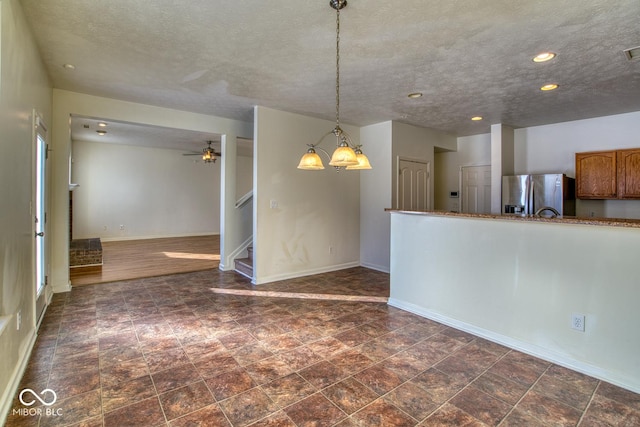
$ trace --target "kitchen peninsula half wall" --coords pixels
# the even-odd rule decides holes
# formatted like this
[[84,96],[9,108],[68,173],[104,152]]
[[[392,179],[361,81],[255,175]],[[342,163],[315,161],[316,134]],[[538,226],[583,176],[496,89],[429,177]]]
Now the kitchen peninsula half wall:
[[[454,214],[443,212],[415,212],[391,211],[390,305],[409,311],[640,393],[640,342],[637,329],[640,325],[640,282],[637,266],[640,249],[640,221],[619,221],[566,218],[534,218],[492,215]],[[573,329],[572,318],[584,316],[584,331]]]

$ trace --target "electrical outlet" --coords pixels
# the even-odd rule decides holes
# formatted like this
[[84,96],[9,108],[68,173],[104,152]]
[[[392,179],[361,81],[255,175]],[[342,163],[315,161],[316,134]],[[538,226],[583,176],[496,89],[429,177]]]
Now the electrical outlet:
[[571,321],[571,325],[572,329],[583,332],[585,331],[585,316],[581,314],[572,314]]
[[21,327],[21,310],[19,310],[16,314],[16,330],[18,330],[19,331]]

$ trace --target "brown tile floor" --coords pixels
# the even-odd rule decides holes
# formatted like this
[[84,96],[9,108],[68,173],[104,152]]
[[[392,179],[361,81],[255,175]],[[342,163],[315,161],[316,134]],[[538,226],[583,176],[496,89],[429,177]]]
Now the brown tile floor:
[[[640,395],[625,390],[380,303],[226,295],[212,292],[212,288],[253,289],[247,280],[235,274],[209,271],[75,288],[69,293],[56,295],[47,313],[20,389],[54,390],[58,400],[52,407],[40,407],[42,415],[10,414],[6,426],[56,425],[91,426],[402,426],[460,425],[543,426],[640,426]],[[388,275],[359,268],[263,286],[262,290],[345,293],[349,295],[388,295]],[[12,409],[25,409],[16,396]]]

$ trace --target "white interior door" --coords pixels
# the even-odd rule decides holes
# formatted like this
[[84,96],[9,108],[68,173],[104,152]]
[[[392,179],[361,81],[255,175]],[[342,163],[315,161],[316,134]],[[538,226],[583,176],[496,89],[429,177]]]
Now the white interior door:
[[465,213],[491,213],[491,166],[466,166],[461,168],[461,197],[462,205],[461,210]]
[[404,159],[400,158],[398,165],[399,174],[397,184],[397,208],[402,210],[417,211],[424,211],[430,209],[430,163],[420,161]]
[[48,281],[47,278],[47,265],[46,222],[47,218],[46,211],[46,199],[47,177],[46,163],[47,159],[48,151],[46,139],[46,128],[38,115],[34,111],[34,122],[33,173],[34,179],[32,203],[32,212],[34,224],[34,267],[36,319],[36,324],[38,323],[46,305],[46,298]]

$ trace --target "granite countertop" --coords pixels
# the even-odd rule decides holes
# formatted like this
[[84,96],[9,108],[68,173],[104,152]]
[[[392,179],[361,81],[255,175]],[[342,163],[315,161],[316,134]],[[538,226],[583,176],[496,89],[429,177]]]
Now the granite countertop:
[[539,217],[531,215],[509,215],[483,214],[463,213],[443,211],[407,211],[387,208],[385,211],[420,215],[443,216],[467,218],[494,219],[502,220],[523,221],[568,224],[574,224],[600,226],[611,226],[615,227],[640,228],[640,219],[603,218],[566,216],[553,218],[549,217]]

